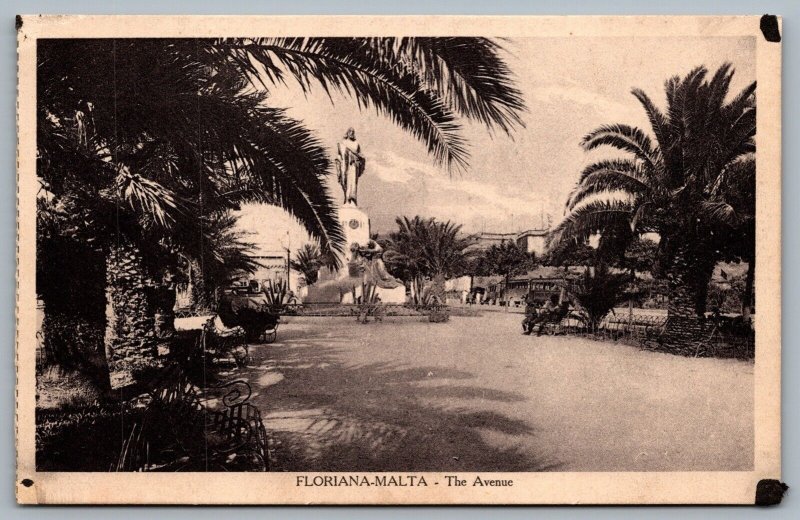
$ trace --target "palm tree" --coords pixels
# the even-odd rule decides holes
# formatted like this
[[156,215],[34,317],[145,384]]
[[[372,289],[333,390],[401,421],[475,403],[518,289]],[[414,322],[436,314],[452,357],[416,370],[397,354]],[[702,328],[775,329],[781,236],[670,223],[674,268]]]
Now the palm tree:
[[719,184],[715,186],[713,196],[720,201],[726,201],[730,206],[730,211],[738,225],[731,227],[720,235],[721,251],[725,260],[744,260],[748,265],[742,297],[742,311],[745,316],[749,316],[753,304],[755,264],[756,260],[755,249],[755,193],[756,179],[755,158],[752,153],[740,160],[731,165],[731,173],[720,180]]
[[436,294],[444,293],[444,279],[462,274],[469,264],[472,254],[468,249],[471,244],[470,239],[461,233],[461,226],[448,221],[439,223],[434,218],[412,217],[396,217],[398,230],[391,233],[383,243],[385,263],[392,274],[410,283],[416,304],[421,302],[425,280],[435,280],[437,287],[433,289]]
[[306,244],[295,253],[295,259],[290,261],[291,268],[303,274],[307,285],[316,283],[318,275],[319,269],[325,264],[324,257],[319,248],[316,244]]
[[605,262],[599,262],[592,270],[586,269],[580,284],[577,284],[574,296],[583,312],[583,319],[592,332],[596,331],[602,319],[619,304],[627,300],[630,296],[624,291],[630,280],[626,273],[613,273]]
[[[725,235],[740,227],[746,219],[741,209],[751,204],[739,204],[733,195],[732,186],[739,186],[751,168],[755,147],[756,115],[755,94],[756,84],[752,83],[731,99],[727,99],[734,70],[726,63],[708,80],[706,67],[697,67],[684,78],[674,77],[666,82],[667,111],[663,113],[642,90],[634,89],[633,94],[643,106],[649,119],[654,140],[641,129],[621,124],[603,126],[588,134],[581,143],[586,151],[608,145],[626,153],[624,158],[600,161],[586,167],[567,203],[568,214],[550,236],[553,247],[568,239],[582,240],[598,230],[607,235],[634,237],[649,230],[660,234],[659,263],[667,279],[669,288],[669,316],[666,338],[668,346],[678,350],[694,342],[702,330],[702,321],[709,281]],[[738,195],[752,201],[755,193],[748,189]]]
[[[51,275],[37,278],[46,313],[52,310],[70,314],[70,292],[88,277],[105,279],[106,291],[86,291],[85,307],[96,310],[77,317],[87,331],[86,359],[107,357],[114,363],[153,358],[155,340],[149,332],[153,316],[152,288],[160,284],[165,271],[177,269],[187,259],[200,267],[203,278],[213,263],[225,274],[224,253],[209,255],[216,221],[243,202],[255,201],[278,205],[294,215],[326,252],[341,249],[344,240],[333,203],[322,182],[330,170],[329,153],[302,123],[287,116],[282,108],[269,106],[269,90],[282,87],[290,76],[306,91],[314,86],[348,95],[362,108],[373,107],[424,142],[436,162],[451,170],[467,166],[468,154],[460,134],[459,115],[508,132],[521,123],[522,102],[496,44],[483,38],[311,39],[248,39],[166,40],[142,39],[46,40],[38,45],[37,108],[37,175],[42,186],[40,229],[56,229],[41,236],[40,258],[51,258],[48,249],[94,262],[91,268],[70,270],[70,284],[58,283],[57,264],[40,262],[40,271]],[[48,349],[69,356],[72,351],[69,335],[44,332]],[[66,243],[53,238],[66,230]],[[247,246],[225,241],[241,252]],[[105,320],[106,299],[111,312]]]

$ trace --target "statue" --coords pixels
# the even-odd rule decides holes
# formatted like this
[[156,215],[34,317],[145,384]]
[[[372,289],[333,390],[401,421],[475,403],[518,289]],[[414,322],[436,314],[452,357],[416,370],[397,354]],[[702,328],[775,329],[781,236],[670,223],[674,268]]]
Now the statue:
[[349,128],[342,140],[337,144],[338,156],[335,160],[338,177],[338,180],[344,192],[344,204],[350,204],[357,205],[357,186],[359,177],[363,174],[365,165],[365,160],[361,153],[360,145],[356,139],[354,128]]
[[386,269],[383,259],[383,248],[373,240],[370,240],[364,248],[357,243],[352,244],[351,248],[353,255],[353,259],[349,267],[351,276],[362,276],[363,282],[385,289],[393,289],[404,285],[392,276]]

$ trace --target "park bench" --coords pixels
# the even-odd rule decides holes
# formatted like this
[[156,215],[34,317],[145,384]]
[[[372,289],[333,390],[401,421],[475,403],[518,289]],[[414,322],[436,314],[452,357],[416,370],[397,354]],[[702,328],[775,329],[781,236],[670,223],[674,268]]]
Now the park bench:
[[249,349],[245,331],[240,327],[226,328],[217,315],[205,315],[201,316],[189,316],[175,319],[175,337],[173,343],[174,356],[190,363],[197,362],[231,360],[238,366],[245,366],[249,359]]
[[226,327],[241,327],[245,332],[247,341],[254,343],[261,341],[268,343],[274,342],[277,337],[277,331],[280,321],[280,315],[285,309],[284,305],[271,305],[263,293],[253,294],[249,293],[239,294],[235,292],[229,292],[220,301],[218,312],[222,324]]
[[140,409],[123,445],[116,468],[117,471],[213,471],[237,469],[269,471],[267,432],[259,410],[248,402],[251,395],[251,388],[245,380],[235,380],[201,389],[192,383],[182,370],[173,365],[164,371],[152,385],[146,396],[139,396]]
[[[567,308],[560,308],[557,311],[549,313],[545,321],[538,323],[538,326],[542,333],[547,333],[551,335],[561,334],[564,330],[565,321],[574,314]],[[534,329],[537,325],[531,326],[531,333],[533,333]]]
[[606,317],[601,324],[598,331],[604,338],[617,340],[622,339],[632,339],[638,341],[654,340],[661,335],[666,325],[667,316],[663,315],[635,314],[623,314],[613,315],[613,314]]

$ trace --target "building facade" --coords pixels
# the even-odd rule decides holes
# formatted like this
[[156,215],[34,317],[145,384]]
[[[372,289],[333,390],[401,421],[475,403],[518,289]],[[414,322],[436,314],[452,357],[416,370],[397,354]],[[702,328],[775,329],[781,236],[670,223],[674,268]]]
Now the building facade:
[[505,242],[514,242],[522,249],[539,257],[543,256],[546,252],[546,246],[548,229],[529,229],[521,232],[504,233],[486,232],[482,232],[469,236],[473,243],[472,247],[482,250],[488,249],[494,245],[498,246]]
[[522,249],[530,253],[534,253],[537,257],[541,257],[545,255],[547,249],[546,246],[548,229],[529,229],[518,234],[516,238],[517,245]]

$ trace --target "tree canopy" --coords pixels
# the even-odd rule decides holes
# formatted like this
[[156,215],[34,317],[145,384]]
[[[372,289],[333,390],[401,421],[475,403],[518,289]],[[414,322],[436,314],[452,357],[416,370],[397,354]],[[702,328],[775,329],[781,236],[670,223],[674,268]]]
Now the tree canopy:
[[[602,147],[612,147],[623,153],[619,158],[599,160],[585,168],[566,204],[568,213],[550,235],[550,245],[555,247],[567,240],[584,240],[596,231],[624,246],[644,232],[657,232],[660,236],[658,260],[671,283],[670,314],[689,317],[685,306],[691,302],[692,312],[699,315],[704,311],[708,284],[714,264],[722,258],[731,234],[743,233],[748,244],[754,242],[751,226],[754,202],[756,106],[754,82],[730,98],[729,91],[734,72],[730,64],[724,64],[709,79],[706,67],[697,67],[684,77],[672,77],[665,84],[666,110],[662,112],[643,90],[633,89],[632,93],[643,107],[650,123],[650,132],[621,123],[604,125],[586,135],[581,143],[586,152]],[[740,243],[738,250],[744,253],[748,248]]]

